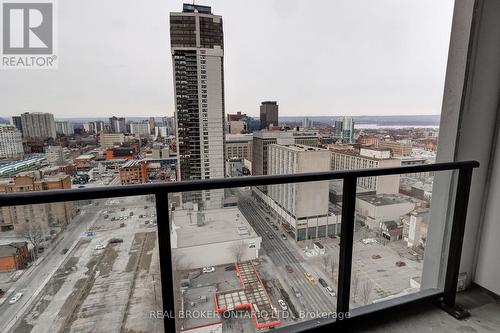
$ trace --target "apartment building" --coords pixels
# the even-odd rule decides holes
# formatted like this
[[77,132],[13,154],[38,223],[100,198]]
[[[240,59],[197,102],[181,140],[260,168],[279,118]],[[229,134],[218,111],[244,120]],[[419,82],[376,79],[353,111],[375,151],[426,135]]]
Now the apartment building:
[[74,125],[71,123],[67,121],[56,121],[55,123],[56,129],[56,133],[62,134],[68,136],[73,135],[74,133]]
[[53,114],[47,113],[42,113],[38,112],[32,113],[28,112],[21,114],[21,121],[23,137],[31,139],[39,139],[44,140],[50,138],[56,138],[56,127],[54,118]]
[[0,159],[17,159],[23,157],[24,153],[22,141],[22,136],[20,131],[13,125],[0,125]]

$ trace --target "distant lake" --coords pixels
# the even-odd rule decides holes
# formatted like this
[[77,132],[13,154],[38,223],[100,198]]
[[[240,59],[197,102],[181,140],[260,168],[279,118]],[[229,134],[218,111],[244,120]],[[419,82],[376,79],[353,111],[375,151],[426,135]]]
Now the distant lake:
[[439,125],[389,125],[369,124],[356,124],[355,122],[355,128],[358,129],[388,129],[409,128],[418,128],[435,129],[439,129]]

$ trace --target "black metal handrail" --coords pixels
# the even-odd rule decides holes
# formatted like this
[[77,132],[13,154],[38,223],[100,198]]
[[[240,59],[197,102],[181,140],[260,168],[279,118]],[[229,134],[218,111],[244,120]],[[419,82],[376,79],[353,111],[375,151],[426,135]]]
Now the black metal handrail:
[[[323,181],[339,179],[343,179],[343,187],[337,299],[337,313],[349,313],[349,308],[355,210],[357,178],[401,174],[455,170],[459,171],[445,281],[444,291],[436,290],[425,291],[418,295],[408,296],[366,307],[362,310],[355,310],[355,314],[342,320],[330,317],[297,324],[293,327],[287,327],[286,331],[309,331],[328,325],[337,324],[404,305],[443,297],[442,305],[444,309],[459,319],[468,314],[455,304],[455,299],[471,181],[473,169],[479,167],[478,161],[462,161],[400,167],[396,167],[282,175],[254,176],[231,178],[120,186],[113,186],[94,188],[0,194],[0,207],[83,200],[145,195],[155,195],[157,215],[163,309],[167,313],[175,313],[174,290],[173,280],[169,221],[168,194],[170,193],[253,186],[305,182]],[[166,315],[164,321],[165,332],[175,332],[175,317]]]

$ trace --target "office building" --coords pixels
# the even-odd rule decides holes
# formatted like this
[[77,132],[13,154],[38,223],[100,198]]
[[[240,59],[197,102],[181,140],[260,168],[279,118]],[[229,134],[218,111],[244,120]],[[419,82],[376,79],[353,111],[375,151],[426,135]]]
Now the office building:
[[239,158],[245,159],[252,162],[253,154],[253,134],[226,134],[226,147],[225,145],[226,153],[226,159]]
[[267,175],[268,161],[268,145],[273,144],[297,144],[317,147],[319,143],[319,136],[317,132],[303,131],[258,131],[253,133],[253,142],[252,175]]
[[126,123],[125,119],[126,118],[113,116],[114,117],[109,118],[110,128],[111,132],[116,133],[126,133],[127,131]]
[[344,143],[354,143],[354,122],[352,117],[341,117],[335,121],[335,134],[336,138]]
[[124,143],[130,140],[129,136],[127,136],[123,133],[106,133],[102,132],[99,137],[100,147],[104,149],[107,149],[112,148],[116,146],[120,146]]
[[[170,13],[171,48],[175,89],[175,102],[177,149],[178,162],[177,166],[178,180],[224,178],[224,142],[224,85],[223,68],[224,52],[222,16],[212,14],[210,7],[197,5],[184,4],[182,12]],[[221,201],[223,191],[203,191],[203,202],[210,206],[210,200]]]
[[[296,240],[312,239],[329,235],[335,235],[339,230],[340,215],[336,215],[329,212],[329,181],[309,183],[291,183],[268,186],[267,195],[258,189],[253,190],[265,203],[275,211],[284,225],[284,229]],[[294,144],[288,145],[272,144],[268,146],[269,166],[268,174],[273,175],[329,171],[331,154],[328,150],[315,147]]]
[[390,149],[392,153],[393,156],[410,156],[412,153],[412,145],[411,141],[393,141],[385,140],[383,141],[379,141],[378,144],[378,148],[385,149]]
[[[367,148],[361,148],[359,153],[353,152],[332,150],[331,171],[337,171],[350,170],[371,168],[392,167],[401,166],[401,160],[392,158],[391,159],[390,150],[371,149]],[[368,177],[362,177],[358,179],[358,186],[368,190],[375,191],[378,193],[393,194],[397,194],[399,191],[399,185],[400,175],[391,175],[390,176]]]
[[270,126],[278,126],[278,105],[276,101],[265,101],[261,103],[260,110],[260,129],[269,129]]
[[0,159],[16,159],[21,158],[24,154],[21,132],[13,125],[5,125],[1,124],[0,127]]
[[56,129],[55,122],[53,114],[47,113],[41,113],[37,112],[33,113],[26,112],[21,115],[21,121],[23,137],[30,139],[37,139],[44,140],[50,138],[56,138]]
[[57,121],[55,122],[56,128],[56,133],[62,134],[68,136],[73,135],[74,133],[74,125],[71,123],[67,121]]

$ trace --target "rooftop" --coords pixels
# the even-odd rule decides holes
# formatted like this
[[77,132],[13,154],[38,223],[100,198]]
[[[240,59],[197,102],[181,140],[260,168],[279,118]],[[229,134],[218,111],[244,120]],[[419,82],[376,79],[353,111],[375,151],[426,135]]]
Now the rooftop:
[[177,243],[178,247],[186,247],[231,241],[238,239],[254,238],[258,236],[238,208],[233,207],[213,209],[201,211],[205,225],[198,226],[197,222],[198,220],[197,211],[184,209],[180,210],[176,210],[172,212],[172,222],[177,235]]
[[366,195],[362,195],[357,197],[357,199],[364,201],[376,206],[384,206],[396,204],[407,203],[411,202],[411,198],[404,196],[400,195],[386,194],[370,194]]

